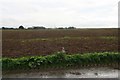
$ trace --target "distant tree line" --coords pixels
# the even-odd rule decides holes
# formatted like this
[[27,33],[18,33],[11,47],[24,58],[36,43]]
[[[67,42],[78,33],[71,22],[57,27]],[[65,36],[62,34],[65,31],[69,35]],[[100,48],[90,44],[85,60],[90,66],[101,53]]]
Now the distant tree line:
[[10,28],[2,27],[2,29],[13,29],[15,28]]
[[60,27],[56,29],[77,29],[74,27],[67,27],[69,28],[65,27],[66,28],[62,27]]
[[31,27],[28,27],[28,29],[47,29],[45,27],[41,26],[35,26]]
[[18,30],[29,29],[36,29],[34,30],[41,29],[77,29],[74,27],[67,27],[63,28],[65,27],[52,28],[47,28],[43,26],[36,26],[25,28],[25,27],[21,25],[22,26],[20,26],[17,28],[12,28],[2,27],[2,29],[6,30],[10,29],[8,30],[18,29],[16,30],[20,29]]

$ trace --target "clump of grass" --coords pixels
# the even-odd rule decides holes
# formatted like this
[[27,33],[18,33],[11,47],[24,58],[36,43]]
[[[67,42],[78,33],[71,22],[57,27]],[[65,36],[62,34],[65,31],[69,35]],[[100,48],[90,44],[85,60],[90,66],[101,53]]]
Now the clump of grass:
[[68,55],[64,53],[60,52],[61,53],[56,53],[52,55],[44,56],[35,56],[29,57],[13,58],[2,58],[2,69],[4,70],[8,70],[23,69],[37,69],[41,68],[56,67],[54,68],[58,67],[56,68],[66,67],[77,66],[81,66],[95,64],[106,64],[119,63],[120,61],[120,54],[118,53],[110,52],[98,53],[94,53],[82,54],[84,55],[80,54]]
[[70,39],[72,37],[66,36],[61,39]]
[[111,36],[104,36],[99,38],[104,39],[109,39],[107,40],[117,39],[117,37]]

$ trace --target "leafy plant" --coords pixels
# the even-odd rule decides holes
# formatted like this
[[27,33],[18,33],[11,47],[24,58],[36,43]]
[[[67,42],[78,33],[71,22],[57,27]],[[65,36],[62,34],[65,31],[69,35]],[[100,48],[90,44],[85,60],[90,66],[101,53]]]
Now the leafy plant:
[[64,67],[79,66],[89,65],[94,64],[104,64],[115,63],[119,63],[120,61],[120,54],[118,53],[111,52],[97,53],[90,53],[86,54],[88,53],[81,55],[82,54],[67,55],[64,53],[59,52],[61,53],[56,53],[52,55],[44,56],[35,56],[29,57],[13,58],[2,58],[2,69],[5,70],[23,69],[37,69],[41,68],[54,67],[54,68],[58,67],[56,68],[61,67],[59,68]]

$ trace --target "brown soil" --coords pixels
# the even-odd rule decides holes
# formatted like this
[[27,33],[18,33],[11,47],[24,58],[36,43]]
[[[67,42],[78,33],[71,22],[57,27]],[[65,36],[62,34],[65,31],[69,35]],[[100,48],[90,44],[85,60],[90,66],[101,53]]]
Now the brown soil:
[[77,53],[81,53],[79,54],[90,52],[106,52],[104,51],[113,52],[117,52],[120,45],[118,45],[118,30],[116,29],[77,29],[75,30],[3,30],[2,33],[2,53],[3,57],[14,57],[27,56],[40,55],[44,55],[53,54],[54,52],[61,51],[61,48],[64,47],[66,51],[66,53],[72,54]]

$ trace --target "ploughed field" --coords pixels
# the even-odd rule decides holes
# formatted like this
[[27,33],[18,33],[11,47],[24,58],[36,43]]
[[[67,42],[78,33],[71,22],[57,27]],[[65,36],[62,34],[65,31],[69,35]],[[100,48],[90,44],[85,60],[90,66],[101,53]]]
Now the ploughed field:
[[65,48],[66,54],[70,54],[79,53],[79,54],[97,52],[117,52],[120,45],[118,45],[118,29],[72,29],[68,30],[52,29],[47,29],[45,30],[2,30],[2,56],[5,57],[17,57],[28,56],[32,56],[47,55],[52,54],[55,52],[61,51],[63,46]]

